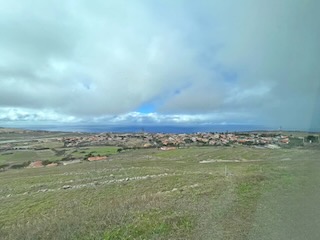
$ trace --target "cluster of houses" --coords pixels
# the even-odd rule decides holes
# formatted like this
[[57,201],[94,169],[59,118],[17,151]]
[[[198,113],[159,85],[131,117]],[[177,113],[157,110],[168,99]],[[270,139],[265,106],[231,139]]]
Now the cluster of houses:
[[75,137],[68,137],[62,138],[65,147],[73,147],[99,145],[109,145],[132,148],[174,147],[203,146],[225,146],[237,144],[248,145],[257,145],[261,146],[271,144],[280,145],[289,143],[289,137],[284,135],[271,133],[204,133],[182,134],[147,133],[101,133],[103,134]]

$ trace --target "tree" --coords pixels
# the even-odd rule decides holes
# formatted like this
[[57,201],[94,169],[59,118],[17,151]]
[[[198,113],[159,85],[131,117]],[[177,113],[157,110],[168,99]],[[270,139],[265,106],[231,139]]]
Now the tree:
[[317,141],[318,139],[318,137],[312,135],[308,135],[306,138],[308,142],[313,143]]

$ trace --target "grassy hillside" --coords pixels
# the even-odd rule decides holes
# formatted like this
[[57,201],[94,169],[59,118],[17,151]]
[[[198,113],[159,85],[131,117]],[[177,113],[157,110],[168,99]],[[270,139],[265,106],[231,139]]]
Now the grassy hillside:
[[[304,161],[318,161],[319,150],[287,149],[259,149],[244,147],[207,147],[162,151],[153,149],[128,150],[111,156],[108,161],[96,162],[87,162],[50,168],[26,169],[12,170],[0,173],[0,234],[3,239],[247,239],[255,223],[257,208],[266,194],[279,187],[285,189],[303,175],[295,172],[303,166]],[[85,149],[85,154],[95,149]],[[96,154],[102,154],[97,149]]]

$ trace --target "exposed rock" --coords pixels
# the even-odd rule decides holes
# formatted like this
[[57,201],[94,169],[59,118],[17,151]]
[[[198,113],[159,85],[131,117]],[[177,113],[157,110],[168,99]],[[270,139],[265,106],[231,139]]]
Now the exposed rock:
[[64,165],[74,164],[77,163],[81,163],[81,160],[79,159],[75,159],[75,160],[66,161],[62,161],[60,162]]
[[38,190],[38,192],[47,192],[49,190],[47,189],[42,189]]

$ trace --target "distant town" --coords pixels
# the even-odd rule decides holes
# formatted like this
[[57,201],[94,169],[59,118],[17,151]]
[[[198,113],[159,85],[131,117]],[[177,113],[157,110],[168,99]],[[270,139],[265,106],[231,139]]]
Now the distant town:
[[111,156],[123,151],[133,149],[156,149],[160,151],[168,151],[192,147],[213,147],[218,146],[227,147],[246,146],[256,148],[262,148],[273,149],[299,147],[318,148],[319,144],[319,135],[317,134],[294,132],[283,132],[279,131],[269,132],[228,132],[224,133],[212,132],[204,132],[179,134],[167,133],[149,133],[145,132],[133,133],[114,133],[110,132],[100,133],[64,132],[37,131],[18,129],[10,129],[0,128],[0,172],[12,168],[30,167],[34,168],[36,167],[66,165],[77,163],[84,161],[94,161],[109,160]]
[[183,134],[146,133],[103,133],[89,136],[65,137],[60,140],[63,141],[65,147],[76,147],[98,145],[104,145],[117,146],[127,148],[159,148],[166,150],[177,148],[193,146],[219,146],[242,145],[246,145],[267,146],[271,147],[275,145],[277,146],[285,144],[289,144],[290,140],[289,136],[278,133],[269,133],[205,133]]

